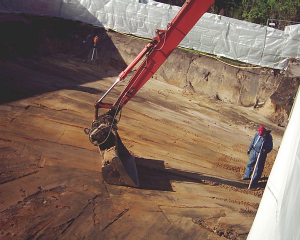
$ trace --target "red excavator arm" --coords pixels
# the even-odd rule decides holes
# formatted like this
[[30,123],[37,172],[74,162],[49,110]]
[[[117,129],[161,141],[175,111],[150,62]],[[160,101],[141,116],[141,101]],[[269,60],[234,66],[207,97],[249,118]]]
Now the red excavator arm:
[[[166,30],[155,29],[156,35],[144,48],[127,68],[119,74],[119,77],[109,90],[95,103],[95,119],[98,119],[98,108],[108,108],[112,110],[119,111],[138,91],[154,74],[183,39],[212,4],[215,0],[186,0],[179,12],[168,25]],[[127,86],[114,104],[103,103],[102,101],[107,94],[111,91],[116,84],[126,78],[128,74],[143,58],[143,61],[135,73],[130,80]]]
[[[139,182],[135,163],[135,159],[129,152],[123,144],[117,132],[117,121],[115,117],[124,106],[154,74],[202,16],[212,4],[215,0],[187,0],[174,18],[168,25],[166,30],[156,30],[156,36],[144,48],[127,68],[120,73],[116,81],[107,91],[95,104],[95,117],[91,129],[85,128],[85,132],[89,137],[90,141],[99,148],[102,158],[102,174],[105,181],[109,183],[122,185],[139,186]],[[111,90],[131,72],[136,65],[141,62],[135,73],[129,81],[126,87],[114,104],[104,103],[103,100]],[[98,116],[98,108],[106,108],[110,110],[104,115]]]

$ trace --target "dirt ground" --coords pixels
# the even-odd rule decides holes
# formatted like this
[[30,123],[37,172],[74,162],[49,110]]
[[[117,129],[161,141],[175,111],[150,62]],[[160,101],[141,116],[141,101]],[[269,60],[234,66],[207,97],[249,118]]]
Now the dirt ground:
[[[249,232],[261,199],[267,179],[279,148],[284,129],[274,124],[251,108],[246,108],[192,94],[185,94],[183,89],[155,79],[149,80],[133,99],[123,109],[118,132],[123,142],[136,160],[140,184],[139,188],[111,185],[103,181],[101,173],[101,159],[97,148],[91,144],[83,129],[90,126],[94,113],[93,104],[114,82],[119,72],[112,67],[86,63],[84,59],[65,54],[41,55],[27,58],[21,57],[0,61],[1,94],[0,117],[0,239],[246,239]],[[241,181],[248,160],[247,149],[253,137],[261,123],[271,129],[274,141],[274,149],[268,156],[262,180],[257,188],[248,190],[248,181]],[[113,103],[126,85],[126,81],[120,83],[106,99]]]

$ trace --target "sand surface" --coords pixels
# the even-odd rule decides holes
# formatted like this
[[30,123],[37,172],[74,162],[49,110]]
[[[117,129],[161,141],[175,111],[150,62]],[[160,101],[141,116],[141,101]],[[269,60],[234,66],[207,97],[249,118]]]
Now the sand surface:
[[[51,56],[1,61],[0,66],[2,93],[0,111],[0,239],[168,239],[246,239],[253,221],[269,174],[277,153],[283,133],[283,129],[273,124],[250,108],[239,107],[220,101],[199,96],[184,94],[182,89],[152,78],[123,109],[118,132],[123,142],[136,160],[140,184],[139,188],[110,185],[104,182],[101,173],[101,159],[97,148],[91,144],[82,129],[90,127],[94,113],[93,103],[110,87],[120,72],[85,63],[80,59],[61,54]],[[243,174],[248,160],[247,149],[260,124],[264,124],[273,130],[274,149],[268,156],[264,173],[258,189],[247,190],[248,183],[240,180]],[[126,81],[120,83],[105,100],[114,103],[120,92],[126,85]]]

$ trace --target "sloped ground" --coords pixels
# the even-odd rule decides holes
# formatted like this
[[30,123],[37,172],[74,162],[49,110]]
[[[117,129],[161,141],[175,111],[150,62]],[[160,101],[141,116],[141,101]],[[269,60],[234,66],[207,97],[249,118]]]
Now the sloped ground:
[[[63,45],[63,39],[56,36],[58,46],[47,45],[42,48],[52,55],[46,55],[37,50],[35,55],[20,56],[15,47],[5,53],[12,58],[0,61],[1,92],[0,119],[0,157],[0,239],[207,239],[246,239],[252,223],[262,195],[266,180],[276,156],[284,130],[260,115],[256,111],[198,95],[185,94],[183,89],[158,80],[154,76],[123,109],[118,131],[125,145],[136,158],[141,187],[137,188],[111,185],[104,183],[101,174],[101,160],[97,148],[92,145],[83,131],[84,127],[90,127],[94,114],[93,103],[110,87],[120,72],[114,68],[126,65],[117,51],[112,51],[115,55],[109,59],[108,52],[99,51],[99,65],[83,62],[91,48],[74,46],[69,52],[59,53],[61,49],[71,45]],[[248,190],[248,182],[240,181],[248,159],[246,152],[252,138],[261,123],[273,130],[274,150],[269,154],[262,180],[258,189]],[[114,102],[126,84],[122,82],[111,93],[107,98],[107,102]],[[82,36],[77,36],[74,41],[82,41],[81,37],[95,30],[83,28]],[[107,44],[106,49],[111,50],[112,45]],[[107,43],[108,38],[102,40]]]

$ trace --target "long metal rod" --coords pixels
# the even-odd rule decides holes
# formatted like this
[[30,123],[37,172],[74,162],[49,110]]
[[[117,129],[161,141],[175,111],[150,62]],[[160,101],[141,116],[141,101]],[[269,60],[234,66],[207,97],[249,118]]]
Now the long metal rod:
[[104,94],[97,102],[101,102],[105,97],[115,86],[120,80],[120,78],[117,78],[113,85],[107,90]]
[[[255,162],[254,170],[253,170],[250,182],[248,188],[249,190],[251,187],[253,182],[254,176],[256,173],[258,169],[258,165],[260,158],[259,160],[261,153],[264,142],[264,141],[263,139],[262,144],[260,148],[260,151],[257,157],[256,164]],[[259,141],[259,138],[258,139]]]
[[92,57],[91,56],[91,61],[93,61],[94,54],[95,50],[95,48],[93,48]]
[[144,48],[133,61],[133,62],[130,63],[125,70],[120,73],[119,76],[115,82],[105,93],[97,102],[101,102],[105,97],[116,85],[119,81],[123,80],[134,67],[134,66],[138,64],[141,59],[146,55],[148,51],[152,48],[153,44],[152,42],[150,43],[148,43]]

